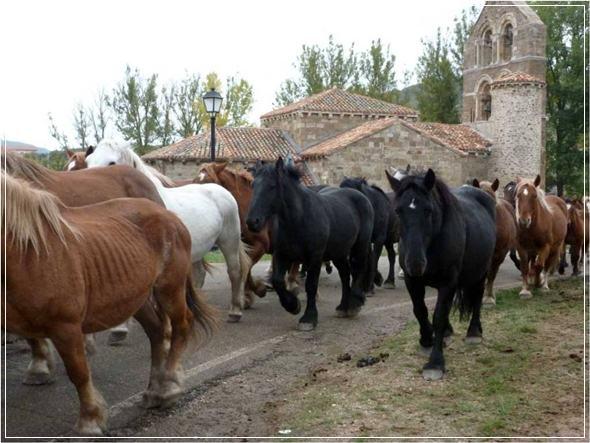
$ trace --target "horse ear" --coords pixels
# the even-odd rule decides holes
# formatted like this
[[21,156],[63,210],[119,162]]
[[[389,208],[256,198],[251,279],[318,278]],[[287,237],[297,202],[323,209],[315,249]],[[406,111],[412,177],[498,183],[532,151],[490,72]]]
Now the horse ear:
[[69,159],[70,159],[74,156],[74,152],[71,151],[67,148],[65,148],[66,154],[68,158]]
[[284,162],[281,156],[280,155],[278,159],[276,162],[275,167],[277,172],[282,173],[284,170]]
[[517,176],[516,181],[516,183],[520,183],[523,179],[521,176]]
[[94,146],[88,146],[87,150],[86,151],[85,156],[87,157],[93,153],[94,151]]
[[407,174],[411,173],[410,172],[411,167],[410,164],[407,164],[406,171]]
[[475,188],[480,188],[480,184],[477,178],[474,178],[472,182],[472,186],[477,187]]
[[537,187],[539,186],[541,182],[541,178],[540,175],[537,175],[534,181],[534,186]]
[[430,168],[429,168],[424,178],[424,184],[426,188],[430,191],[433,188],[436,181],[436,177],[434,171]]
[[215,169],[217,173],[221,172],[226,168],[228,164],[227,162],[222,162],[224,163],[216,163],[214,166]]
[[390,174],[386,169],[385,172],[385,173],[388,180],[392,189],[396,192],[398,192],[401,183],[399,180],[392,176]]
[[497,177],[492,184],[492,189],[495,193],[499,187],[499,181]]

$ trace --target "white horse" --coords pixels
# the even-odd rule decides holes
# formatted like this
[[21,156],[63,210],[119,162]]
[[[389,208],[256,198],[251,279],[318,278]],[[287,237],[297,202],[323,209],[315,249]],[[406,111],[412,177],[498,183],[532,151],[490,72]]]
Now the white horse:
[[198,274],[204,256],[214,245],[218,246],[225,258],[232,291],[228,321],[240,321],[244,305],[244,285],[251,263],[246,251],[246,246],[241,240],[240,222],[237,203],[232,195],[224,188],[215,184],[191,184],[179,187],[169,188],[163,186],[157,173],[150,167],[127,145],[118,144],[110,140],[102,140],[85,160],[89,168],[117,164],[129,165],[142,172],[153,182],[166,207],[177,215],[187,227],[191,235],[193,271],[196,282],[200,279]]

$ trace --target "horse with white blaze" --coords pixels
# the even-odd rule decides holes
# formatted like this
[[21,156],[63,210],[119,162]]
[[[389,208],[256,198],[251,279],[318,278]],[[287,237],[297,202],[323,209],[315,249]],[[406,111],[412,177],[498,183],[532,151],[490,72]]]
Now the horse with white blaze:
[[[226,260],[228,273],[231,284],[231,302],[228,320],[234,322],[241,319],[244,302],[244,284],[252,263],[246,252],[246,245],[242,242],[238,206],[236,201],[229,191],[216,184],[193,184],[172,188],[164,187],[156,172],[144,163],[142,159],[126,144],[118,144],[110,140],[102,140],[93,151],[85,160],[89,168],[119,164],[129,165],[144,173],[154,184],[167,209],[175,213],[187,227],[191,237],[192,247],[191,253],[193,266],[193,274],[198,274],[199,264],[214,245],[218,246]],[[195,275],[195,282],[199,278]]]

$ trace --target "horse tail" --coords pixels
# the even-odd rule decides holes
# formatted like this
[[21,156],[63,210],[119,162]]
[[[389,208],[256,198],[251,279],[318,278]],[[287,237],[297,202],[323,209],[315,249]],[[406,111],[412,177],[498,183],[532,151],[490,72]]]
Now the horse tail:
[[192,279],[189,272],[186,283],[186,302],[193,315],[193,330],[195,333],[198,329],[201,333],[200,338],[208,339],[211,335],[219,326],[219,313],[218,309],[208,303],[205,299],[204,292],[194,287]]
[[214,268],[210,263],[205,260],[205,258],[202,258],[201,260],[201,264],[206,274],[212,275],[212,272]]

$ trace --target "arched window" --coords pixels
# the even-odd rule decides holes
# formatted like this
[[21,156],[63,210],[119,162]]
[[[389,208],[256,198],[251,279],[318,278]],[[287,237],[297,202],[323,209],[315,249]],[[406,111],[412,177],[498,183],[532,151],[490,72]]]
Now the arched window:
[[482,52],[482,66],[486,66],[492,63],[493,44],[492,41],[492,31],[488,29],[483,35]]
[[504,28],[501,39],[501,57],[502,61],[507,61],[511,60],[512,56],[513,36],[513,27],[509,22]]
[[480,87],[478,94],[478,110],[477,114],[478,120],[485,121],[489,120],[492,110],[492,101],[490,91],[490,85],[488,82],[484,82]]

